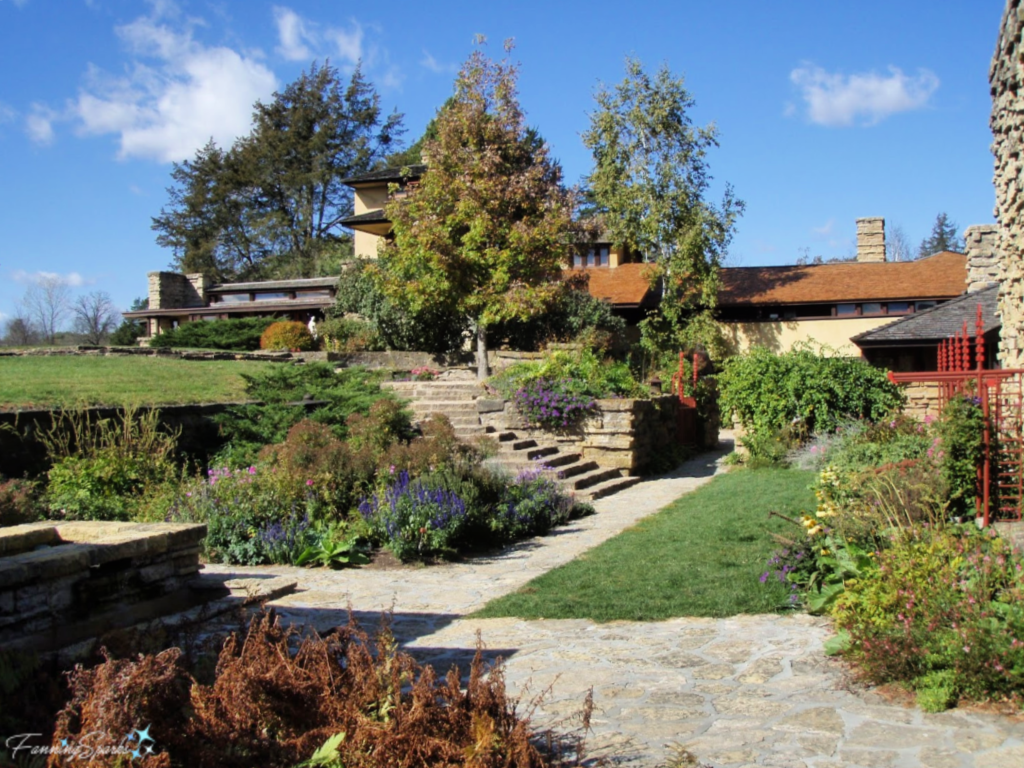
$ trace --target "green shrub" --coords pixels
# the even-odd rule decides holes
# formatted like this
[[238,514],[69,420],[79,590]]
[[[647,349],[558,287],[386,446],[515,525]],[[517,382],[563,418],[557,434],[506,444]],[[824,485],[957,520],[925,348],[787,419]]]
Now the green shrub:
[[373,325],[367,321],[341,317],[328,317],[318,325],[318,334],[326,350],[336,352],[344,352],[377,351],[385,349],[384,343],[379,337]]
[[897,386],[888,381],[885,372],[860,360],[842,357],[827,357],[802,347],[780,355],[758,346],[746,354],[727,360],[718,378],[723,413],[736,415],[752,441],[750,448],[757,448],[772,435],[798,424],[803,434],[834,431],[844,420],[863,418],[878,422],[903,405],[903,395]]
[[[964,518],[975,517],[978,487],[978,470],[984,459],[984,432],[986,425],[979,399],[966,396],[956,396],[948,402],[935,425],[939,440],[935,443],[936,458],[941,461],[943,478],[948,486],[951,514]],[[993,478],[998,472],[998,467],[993,467]],[[993,481],[993,491],[998,488]]]
[[306,325],[297,321],[279,321],[269,325],[260,337],[260,349],[271,350],[308,351],[315,347],[315,341]]
[[39,519],[43,512],[43,508],[38,497],[39,491],[37,482],[25,479],[0,480],[0,526],[7,526],[33,522]]
[[124,319],[118,327],[109,337],[109,344],[116,346],[136,346],[138,338],[142,336],[144,332],[144,328],[142,323]]
[[[372,277],[365,261],[358,261],[350,267],[342,271],[339,281],[333,313],[337,317],[350,312],[362,316],[370,325],[375,335],[375,342],[388,349],[408,351],[421,351],[441,355],[460,352],[469,329],[468,318],[443,306],[417,313],[389,299]],[[387,267],[382,260],[381,267]]]
[[1024,576],[1024,561],[992,531],[980,531],[973,525],[937,528],[917,528],[894,535],[889,547],[876,553],[877,565],[848,586],[832,611],[837,627],[849,634],[847,656],[856,662],[864,677],[872,683],[903,682],[923,693],[922,705],[932,710],[951,703],[961,695],[976,700],[1009,698],[1019,703],[1024,697]]
[[566,393],[582,397],[601,398],[618,396],[623,397],[649,397],[649,391],[636,380],[626,363],[602,358],[593,349],[583,348],[578,350],[566,351],[561,350],[550,353],[541,361],[516,363],[491,378],[487,384],[507,398],[529,383],[543,379],[552,382],[557,381]]
[[233,351],[254,351],[260,349],[260,339],[262,334],[275,320],[271,318],[252,317],[232,319],[189,322],[155,336],[150,341],[149,345],[154,348],[187,348],[210,349]]
[[504,347],[515,350],[533,351],[541,348],[547,343],[573,341],[596,333],[614,337],[622,333],[626,327],[625,320],[614,314],[610,302],[590,296],[585,287],[568,287],[556,295],[545,312],[527,320],[511,320],[488,327],[488,343],[491,348]]
[[[347,420],[353,413],[367,414],[376,401],[393,399],[390,393],[381,391],[379,383],[383,374],[356,367],[335,371],[332,365],[324,363],[307,363],[303,365],[276,365],[255,375],[241,374],[246,384],[246,396],[264,404],[235,406],[214,418],[227,442],[217,456],[217,463],[237,468],[254,464],[263,446],[283,442],[290,428],[305,418],[330,426],[337,437],[344,438],[348,433]],[[311,407],[300,404],[305,399],[323,403]],[[409,429],[407,416],[402,434],[407,436]]]
[[159,428],[159,410],[153,409],[141,414],[132,407],[127,407],[116,418],[94,419],[85,411],[63,411],[57,415],[51,428],[43,437],[51,463],[44,500],[51,513],[66,519],[107,520],[126,520],[131,518],[146,496],[175,478],[177,471],[173,458],[178,434],[168,434]]

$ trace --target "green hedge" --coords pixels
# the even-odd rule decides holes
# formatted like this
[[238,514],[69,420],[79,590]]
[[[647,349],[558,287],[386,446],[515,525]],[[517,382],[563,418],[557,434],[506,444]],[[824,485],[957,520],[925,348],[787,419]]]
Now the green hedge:
[[156,336],[151,340],[150,346],[154,348],[187,348],[210,349],[233,351],[254,351],[260,349],[260,339],[263,332],[277,319],[265,317],[253,317],[222,320],[190,322]]

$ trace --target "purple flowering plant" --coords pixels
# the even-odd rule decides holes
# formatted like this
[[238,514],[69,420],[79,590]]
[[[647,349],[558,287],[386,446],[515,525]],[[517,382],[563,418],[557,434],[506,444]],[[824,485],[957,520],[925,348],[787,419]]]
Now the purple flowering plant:
[[571,381],[567,382],[539,378],[525,383],[513,393],[512,400],[517,409],[528,422],[549,429],[555,430],[571,428],[587,415],[596,409],[596,402],[592,397],[572,392]]

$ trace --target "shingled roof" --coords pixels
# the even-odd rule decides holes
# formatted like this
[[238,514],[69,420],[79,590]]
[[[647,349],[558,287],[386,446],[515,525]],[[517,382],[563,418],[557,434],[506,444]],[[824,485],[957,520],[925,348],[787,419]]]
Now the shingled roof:
[[937,342],[950,337],[962,330],[966,320],[970,336],[976,333],[977,308],[980,303],[982,307],[983,333],[999,328],[1001,323],[998,313],[998,284],[993,286],[967,294],[932,308],[907,316],[881,327],[854,336],[850,339],[860,346],[875,346],[924,342]]
[[607,300],[614,306],[640,306],[647,300],[650,292],[650,284],[646,275],[648,265],[643,263],[626,263],[614,268],[599,268],[566,270],[564,273],[566,277],[583,274],[589,276],[588,289],[589,293],[596,298]]
[[341,180],[344,184],[352,186],[356,184],[398,181],[420,178],[426,172],[427,166],[423,164],[414,164],[406,166],[397,166],[345,178]]
[[958,253],[941,252],[927,258],[909,262],[846,262],[820,265],[724,268],[720,272],[722,285],[719,295],[719,306],[743,306],[849,302],[879,300],[944,299],[960,296],[966,288],[966,256]]

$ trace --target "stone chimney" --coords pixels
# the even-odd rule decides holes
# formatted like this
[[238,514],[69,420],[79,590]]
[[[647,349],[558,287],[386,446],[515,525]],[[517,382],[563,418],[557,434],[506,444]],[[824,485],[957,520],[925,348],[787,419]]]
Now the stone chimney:
[[208,286],[208,280],[201,275],[197,274],[187,276],[181,274],[161,271],[148,273],[148,287],[149,309],[159,309],[197,307],[205,306],[205,293]]
[[856,261],[862,263],[885,262],[885,241],[884,218],[878,217],[856,218],[857,234],[857,248]]
[[964,233],[965,251],[967,258],[967,292],[973,292],[1001,282],[1002,276],[1000,233],[999,225],[994,224],[976,225],[967,228]]

